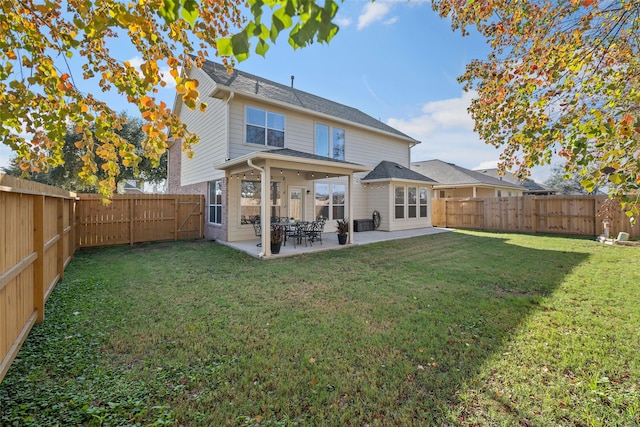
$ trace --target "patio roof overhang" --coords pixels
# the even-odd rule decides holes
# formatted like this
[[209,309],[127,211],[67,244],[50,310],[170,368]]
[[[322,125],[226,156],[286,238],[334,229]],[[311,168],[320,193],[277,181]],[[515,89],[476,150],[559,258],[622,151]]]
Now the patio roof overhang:
[[[295,171],[310,181],[327,178],[342,176],[348,176],[348,201],[349,235],[348,239],[349,243],[354,243],[353,228],[353,190],[354,173],[370,171],[374,168],[353,163],[336,160],[312,154],[289,149],[270,150],[253,152],[213,166],[217,169],[224,170],[227,177],[237,176],[258,170],[262,186],[262,194],[268,194],[269,190],[268,186],[275,171]],[[262,233],[261,240],[262,252],[259,256],[271,257],[270,243],[271,239],[271,230],[269,223],[268,203],[262,197],[260,207],[260,217]]]
[[323,157],[288,149],[279,149],[281,150],[258,151],[218,164],[214,165],[216,169],[223,170],[230,175],[243,174],[255,169],[252,165],[262,168],[267,166],[273,169],[293,170],[304,174],[305,178],[310,180],[335,177],[340,176],[348,176],[360,172],[368,172],[373,169],[370,167],[348,162],[339,161]]

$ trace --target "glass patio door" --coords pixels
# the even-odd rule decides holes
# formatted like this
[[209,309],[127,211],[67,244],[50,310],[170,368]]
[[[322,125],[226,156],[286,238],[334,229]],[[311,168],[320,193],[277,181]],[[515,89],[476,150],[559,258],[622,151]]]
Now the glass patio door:
[[295,220],[302,220],[304,217],[304,205],[303,201],[304,195],[304,189],[299,187],[293,187],[289,189],[289,218],[293,218]]

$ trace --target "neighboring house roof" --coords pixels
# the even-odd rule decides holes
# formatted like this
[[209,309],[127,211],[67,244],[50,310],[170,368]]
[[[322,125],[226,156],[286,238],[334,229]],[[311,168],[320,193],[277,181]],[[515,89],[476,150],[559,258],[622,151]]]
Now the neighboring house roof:
[[420,181],[435,184],[436,182],[430,178],[396,163],[389,161],[382,161],[368,174],[362,179],[363,181],[386,180],[391,180],[395,179],[409,181]]
[[[415,144],[420,142],[390,126],[354,108],[284,85],[235,69],[231,75],[223,65],[210,61],[205,61],[202,67],[203,71],[216,82],[218,86],[215,90],[223,90],[236,92],[277,102],[283,104],[333,117],[342,121],[346,121],[395,135]],[[215,92],[211,95],[216,97]]]
[[516,177],[509,173],[501,177],[497,168],[486,169],[478,170],[478,172],[485,174],[492,177],[501,178],[505,181],[524,187],[527,192],[532,193],[544,193],[555,192],[555,190],[545,186],[537,183],[533,180],[528,179],[521,181]]
[[448,186],[476,186],[480,185],[498,187],[523,189],[519,186],[487,175],[482,173],[461,167],[452,163],[448,163],[437,159],[432,160],[412,163],[412,168],[432,178],[440,184]]

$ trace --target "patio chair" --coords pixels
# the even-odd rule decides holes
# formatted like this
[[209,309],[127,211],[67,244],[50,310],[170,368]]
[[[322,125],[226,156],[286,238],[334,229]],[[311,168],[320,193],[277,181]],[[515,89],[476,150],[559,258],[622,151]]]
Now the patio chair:
[[[256,220],[255,220],[252,222],[254,230],[256,236],[261,239],[262,235],[261,228],[261,224],[259,218]],[[261,241],[256,245],[260,247],[262,243]]]
[[315,242],[319,241],[322,246],[322,233],[324,230],[324,221],[313,221],[310,225],[307,231],[307,238],[311,245]]
[[293,240],[295,249],[299,242],[301,245],[303,238],[305,241],[305,246],[307,246],[307,231],[310,223],[304,222],[299,222],[289,227],[287,234],[287,236]]

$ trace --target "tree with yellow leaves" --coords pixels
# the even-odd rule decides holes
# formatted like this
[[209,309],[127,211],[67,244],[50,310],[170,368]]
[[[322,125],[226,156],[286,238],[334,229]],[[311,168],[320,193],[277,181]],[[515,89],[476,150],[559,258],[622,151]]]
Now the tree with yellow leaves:
[[[240,0],[154,0],[134,2],[119,2],[112,0],[0,0],[0,98],[0,140],[16,153],[19,166],[25,173],[45,171],[63,163],[62,149],[69,123],[83,136],[75,145],[84,152],[79,178],[92,185],[107,199],[114,191],[120,164],[135,169],[141,160],[135,146],[119,135],[125,116],[119,115],[95,94],[81,92],[78,84],[81,79],[98,79],[101,91],[115,91],[137,107],[144,121],[143,129],[147,137],[143,144],[143,155],[157,165],[166,149],[169,135],[181,139],[186,152],[198,140],[171,110],[155,97],[158,87],[164,85],[160,64],[166,64],[177,83],[177,91],[188,108],[205,110],[206,104],[199,99],[198,82],[181,76],[182,69],[203,64],[209,48],[224,58],[223,62],[232,68],[235,59],[242,60],[248,56],[252,40],[256,42],[255,52],[263,56],[281,32],[288,30],[289,43],[296,49],[314,41],[328,42],[338,29],[333,22],[338,6],[331,0],[325,1],[321,6],[312,1],[298,0],[248,0],[248,16],[243,15],[244,2]],[[118,61],[109,50],[109,41],[118,37],[129,38],[143,60],[139,70],[127,62]],[[82,57],[82,75],[74,75],[66,61],[73,57]],[[105,178],[97,179],[98,164]]]
[[503,148],[500,164],[506,169],[516,169],[519,176],[526,177],[531,166],[549,163],[556,153],[565,160],[565,170],[570,175],[579,173],[582,186],[589,192],[598,187],[608,188],[610,198],[618,198],[632,219],[640,213],[640,2],[631,0],[546,0],[536,1],[482,0],[478,1],[434,0],[433,7],[440,15],[451,19],[453,29],[467,33],[469,27],[475,27],[488,41],[492,51],[485,60],[473,60],[460,78],[467,90],[476,90],[478,95],[469,108],[479,134],[487,143]]

